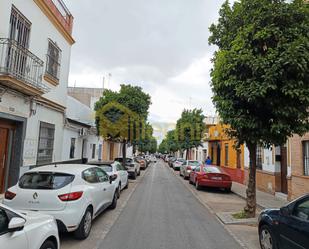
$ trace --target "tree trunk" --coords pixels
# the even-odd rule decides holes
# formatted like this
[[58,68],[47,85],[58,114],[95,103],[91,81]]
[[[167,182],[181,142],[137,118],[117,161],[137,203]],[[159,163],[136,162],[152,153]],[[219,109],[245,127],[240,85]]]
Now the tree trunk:
[[122,153],[123,161],[122,159],[122,164],[125,168],[126,162],[126,140],[124,140],[122,144]]
[[248,145],[250,161],[249,164],[249,179],[247,188],[246,192],[247,196],[246,201],[246,207],[244,208],[245,214],[246,212],[247,217],[251,218],[255,217],[256,209],[256,149],[257,145],[255,144],[252,144]]

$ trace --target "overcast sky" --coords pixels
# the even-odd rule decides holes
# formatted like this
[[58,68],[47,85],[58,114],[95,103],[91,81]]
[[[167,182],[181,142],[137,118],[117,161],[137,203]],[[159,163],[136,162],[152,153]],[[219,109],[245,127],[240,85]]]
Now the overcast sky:
[[74,17],[74,36],[76,43],[72,49],[71,69],[69,82],[69,86],[102,87],[102,76],[106,77],[105,87],[118,90],[121,83],[139,85],[152,96],[152,105],[150,109],[150,121],[155,122],[176,122],[184,108],[202,108],[205,115],[214,115],[215,111],[211,101],[210,76],[211,60],[215,47],[208,46],[208,27],[218,19],[218,11],[224,0],[76,0],[65,0]]

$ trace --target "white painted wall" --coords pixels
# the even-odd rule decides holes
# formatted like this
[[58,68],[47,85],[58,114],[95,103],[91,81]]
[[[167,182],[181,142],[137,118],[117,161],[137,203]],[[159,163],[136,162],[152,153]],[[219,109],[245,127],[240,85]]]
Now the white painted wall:
[[59,85],[55,87],[43,80],[45,84],[52,90],[43,96],[64,106],[65,106],[69,71],[70,67],[71,45],[67,42],[63,36],[49,20],[33,0],[0,0],[0,38],[9,38],[9,23],[12,4],[32,23],[31,27],[29,49],[32,53],[44,61],[44,73],[46,66],[46,57],[48,46],[48,38],[55,42],[62,51]]

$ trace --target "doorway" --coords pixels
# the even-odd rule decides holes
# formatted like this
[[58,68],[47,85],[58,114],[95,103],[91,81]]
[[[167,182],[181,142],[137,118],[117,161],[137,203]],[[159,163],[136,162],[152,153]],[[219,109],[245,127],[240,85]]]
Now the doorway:
[[215,165],[220,166],[221,162],[221,148],[219,142],[217,145],[217,158],[216,162],[217,164]]
[[6,175],[7,169],[7,163],[9,156],[8,157],[9,138],[9,129],[7,128],[0,127],[0,142],[1,140],[0,147],[0,193],[3,193],[5,190],[5,186],[7,174]]
[[281,161],[281,192],[285,194],[289,193],[288,192],[287,181],[287,147],[283,146],[280,147]]

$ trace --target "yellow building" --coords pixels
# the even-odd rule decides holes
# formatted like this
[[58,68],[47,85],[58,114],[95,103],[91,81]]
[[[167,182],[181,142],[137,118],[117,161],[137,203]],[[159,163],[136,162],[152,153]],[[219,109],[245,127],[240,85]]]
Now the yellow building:
[[225,131],[229,126],[221,124],[217,124],[209,126],[208,131],[208,147],[209,155],[212,161],[212,164],[218,166],[223,167],[226,172],[230,174],[233,180],[238,182],[243,183],[244,179],[244,144],[238,149],[235,148],[235,140],[230,138]]

